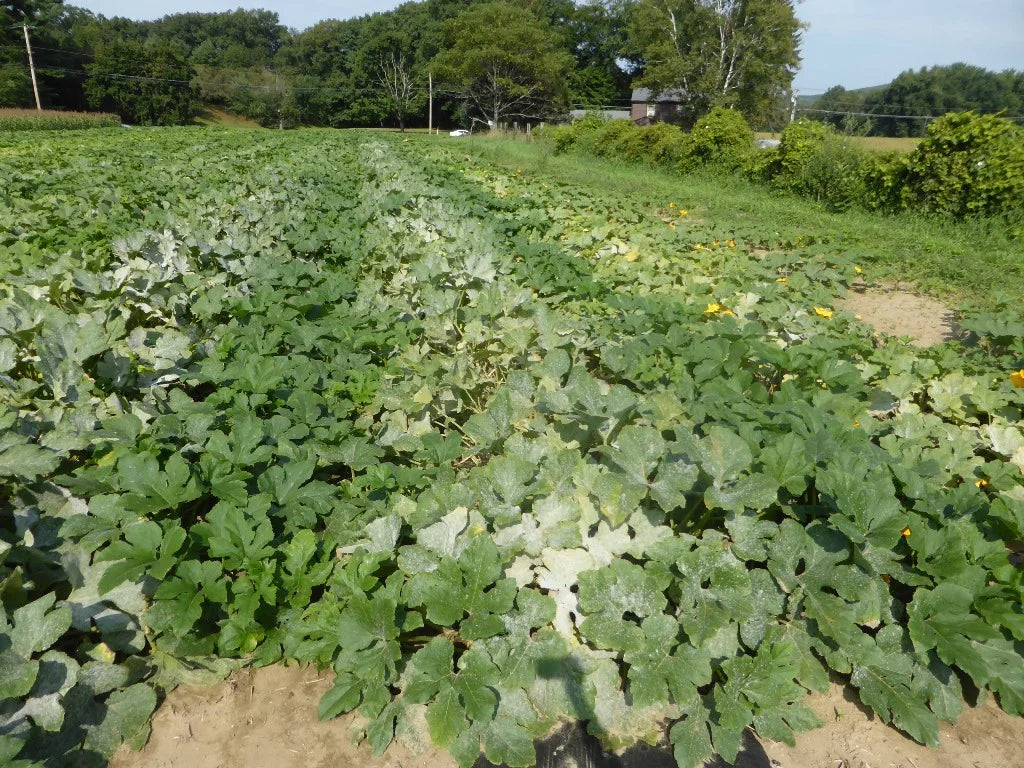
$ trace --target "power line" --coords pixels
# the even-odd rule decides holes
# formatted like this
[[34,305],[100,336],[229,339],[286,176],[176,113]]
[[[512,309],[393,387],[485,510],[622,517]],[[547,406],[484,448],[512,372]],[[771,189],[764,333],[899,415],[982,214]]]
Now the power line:
[[[911,115],[889,114],[882,114],[863,112],[855,112],[828,110],[802,108],[798,108],[798,112],[808,113],[867,117],[901,119],[920,119],[929,120],[938,119],[943,116],[929,115]],[[1011,116],[999,115],[1005,119],[1017,121],[1024,121],[1024,116]]]
[[[905,105],[901,103],[891,102],[833,102],[828,106],[844,109],[854,109],[883,108],[896,109],[903,108]],[[961,105],[951,106],[939,105],[939,109],[945,109],[948,111],[968,111],[980,109],[977,105],[973,106]]]
[[[315,92],[341,94],[352,94],[379,93],[381,89],[373,87],[328,88],[318,87],[300,87],[269,85],[249,83],[217,83],[208,81],[190,80],[133,75],[129,75],[121,73],[101,72],[55,67],[46,67],[43,71],[50,73],[81,74],[96,77],[105,77],[132,81],[157,82],[189,87],[204,87],[234,89],[262,90],[272,92]],[[459,95],[458,91],[434,88],[434,92],[446,95]],[[417,86],[412,89],[417,93],[428,93],[428,87]]]

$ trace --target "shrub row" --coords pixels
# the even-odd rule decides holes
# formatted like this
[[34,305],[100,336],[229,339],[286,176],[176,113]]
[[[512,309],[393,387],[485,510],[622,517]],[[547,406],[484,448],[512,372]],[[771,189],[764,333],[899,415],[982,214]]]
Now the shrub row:
[[754,148],[754,133],[739,112],[717,108],[697,122],[690,134],[673,125],[662,123],[641,127],[628,120],[606,120],[598,116],[589,116],[570,124],[561,125],[543,134],[552,137],[557,152],[582,151],[601,157],[615,157],[636,162],[648,162],[659,165],[668,165],[682,172],[688,172],[706,165],[724,166],[734,169],[741,168]]
[[707,165],[741,172],[774,188],[812,198],[830,210],[843,211],[856,207],[885,212],[915,211],[955,219],[974,217],[1020,217],[1024,211],[1024,128],[998,116],[953,112],[931,123],[924,139],[912,153],[879,154],[859,148],[829,125],[804,119],[794,122],[784,130],[778,148],[756,150],[753,133],[739,112],[718,108],[700,120],[689,134],[666,123],[641,128],[629,121],[607,121],[592,116],[549,132],[557,152],[584,151],[596,155],[669,166],[683,174]]
[[0,131],[31,131],[106,128],[119,126],[122,122],[117,115],[106,113],[95,113],[21,109],[0,109]]

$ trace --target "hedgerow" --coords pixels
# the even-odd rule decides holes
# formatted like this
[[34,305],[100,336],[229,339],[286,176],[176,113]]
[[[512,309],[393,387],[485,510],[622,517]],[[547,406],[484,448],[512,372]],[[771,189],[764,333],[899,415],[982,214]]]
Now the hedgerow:
[[[887,212],[912,211],[959,220],[972,217],[1002,218],[1019,222],[1024,208],[1024,129],[1002,117],[969,113],[951,114],[930,124],[927,136],[913,153],[877,156],[856,147],[830,125],[800,118],[783,129],[779,148],[752,152],[753,133],[736,110],[716,109],[696,124],[692,132],[666,143],[667,126],[637,127],[625,121],[608,122],[594,118],[554,130],[557,152],[584,151],[600,156],[659,163],[686,173],[708,166],[743,171],[745,175],[784,191],[815,199],[830,210],[843,211],[856,207]],[[658,151],[643,151],[646,146],[658,147]]]

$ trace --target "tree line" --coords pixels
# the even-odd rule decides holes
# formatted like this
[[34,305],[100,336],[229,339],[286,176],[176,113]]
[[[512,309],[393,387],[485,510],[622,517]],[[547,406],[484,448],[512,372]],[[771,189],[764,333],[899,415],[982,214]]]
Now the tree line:
[[831,88],[811,104],[807,116],[833,125],[839,129],[866,135],[904,137],[923,137],[930,120],[926,117],[915,119],[907,116],[942,116],[948,112],[974,111],[983,114],[1003,114],[1014,117],[1024,116],[1024,71],[1009,70],[996,72],[962,63],[952,65],[928,67],[903,72],[886,86],[874,89],[848,90],[838,85]]
[[427,119],[428,77],[436,84],[435,116],[445,123],[467,125],[472,119],[528,122],[564,114],[574,105],[628,108],[631,88],[644,85],[657,91],[684,89],[689,99],[678,119],[691,122],[714,106],[736,107],[756,124],[772,120],[784,103],[799,61],[800,28],[790,0],[596,0],[578,4],[570,0],[425,0],[405,3],[393,10],[346,20],[326,20],[300,32],[281,25],[276,13],[264,10],[173,14],[152,22],[106,17],[54,0],[4,0],[0,14],[0,106],[28,106],[32,99],[20,24],[30,25],[44,107],[112,110],[134,125],[188,123],[204,105],[217,105],[269,125],[298,124],[335,126],[424,125]]

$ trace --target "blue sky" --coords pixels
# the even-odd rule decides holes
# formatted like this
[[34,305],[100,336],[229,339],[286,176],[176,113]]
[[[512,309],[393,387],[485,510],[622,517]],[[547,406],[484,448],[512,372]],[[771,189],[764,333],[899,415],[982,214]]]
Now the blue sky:
[[[960,61],[996,70],[1011,68],[1024,71],[1024,0],[803,0],[797,6],[798,17],[810,26],[804,31],[802,68],[796,79],[797,88],[806,93],[818,93],[837,83],[852,88],[886,83],[903,70]],[[322,19],[352,17],[397,6],[397,0],[371,0],[367,2],[317,0],[261,0],[243,5],[277,11],[283,24],[302,29]],[[149,20],[173,12],[230,10],[243,3],[233,0],[69,0],[99,13]]]

